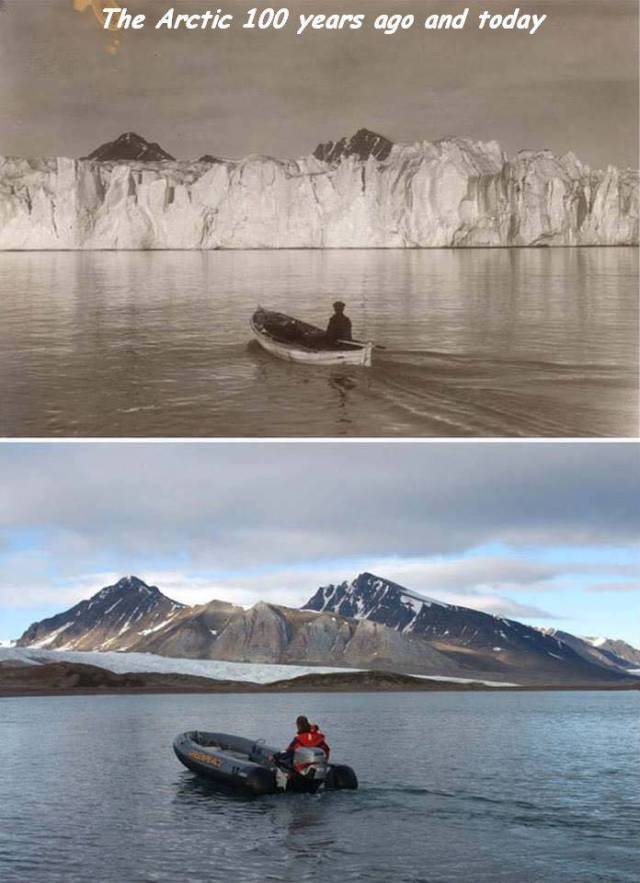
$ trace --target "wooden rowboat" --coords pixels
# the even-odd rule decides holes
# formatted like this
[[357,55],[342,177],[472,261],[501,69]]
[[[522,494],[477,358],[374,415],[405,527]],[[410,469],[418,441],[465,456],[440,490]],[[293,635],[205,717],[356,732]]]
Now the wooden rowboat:
[[286,315],[259,307],[252,316],[250,327],[256,339],[265,350],[275,356],[285,360],[317,365],[337,365],[346,364],[370,367],[372,362],[372,354],[374,346],[373,342],[341,342],[333,344],[327,344],[325,332],[319,328]]

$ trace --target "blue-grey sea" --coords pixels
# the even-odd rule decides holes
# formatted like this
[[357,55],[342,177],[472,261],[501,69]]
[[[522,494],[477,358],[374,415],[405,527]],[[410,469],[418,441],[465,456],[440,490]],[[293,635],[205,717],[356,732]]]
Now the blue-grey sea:
[[[417,693],[254,695],[106,696],[0,699],[0,879],[5,883],[135,883],[205,881],[316,883],[359,881],[405,883],[638,883],[640,860],[640,692],[525,692],[521,693]],[[248,800],[219,793],[182,767],[171,751],[173,737],[183,730],[198,728],[242,734],[282,746],[291,738],[295,716],[301,712],[320,723],[332,747],[333,759],[353,765],[360,779],[360,790],[313,795],[276,795]]]

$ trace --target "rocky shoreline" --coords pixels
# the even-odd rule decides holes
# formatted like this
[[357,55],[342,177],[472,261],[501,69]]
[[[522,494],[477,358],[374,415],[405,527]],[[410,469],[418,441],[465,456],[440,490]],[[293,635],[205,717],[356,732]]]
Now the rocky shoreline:
[[253,682],[216,679],[171,673],[137,672],[118,674],[96,666],[77,663],[58,662],[35,665],[0,662],[0,698],[10,697],[121,694],[226,693],[343,692],[392,692],[396,691],[447,692],[566,690],[640,690],[640,679],[631,678],[623,683],[583,683],[491,686],[480,681],[466,683],[430,680],[396,672],[362,671],[309,674],[265,684]]

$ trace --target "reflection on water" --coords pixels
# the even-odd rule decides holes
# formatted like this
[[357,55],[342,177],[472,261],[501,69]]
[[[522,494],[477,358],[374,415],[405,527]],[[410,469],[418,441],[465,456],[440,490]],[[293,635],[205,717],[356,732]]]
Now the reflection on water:
[[[634,693],[526,693],[518,694],[341,694],[83,697],[0,699],[0,765],[0,879],[5,883],[107,883],[199,881],[258,883],[265,881],[332,883],[339,881],[392,881],[542,883],[563,879],[588,883],[634,883],[637,879],[637,832],[640,821],[640,720]],[[176,733],[198,727],[268,738],[274,744],[287,744],[295,718],[302,711],[319,722],[329,737],[335,759],[352,764],[361,780],[359,791],[246,798],[217,790],[180,766],[170,747]]]
[[[637,428],[637,249],[586,249],[377,251],[0,253],[0,377],[4,389],[0,431],[3,435],[308,436],[536,436],[635,435]],[[281,363],[250,342],[247,321],[258,302],[324,325],[337,295],[346,301],[356,335],[383,343],[372,369],[320,368]]]

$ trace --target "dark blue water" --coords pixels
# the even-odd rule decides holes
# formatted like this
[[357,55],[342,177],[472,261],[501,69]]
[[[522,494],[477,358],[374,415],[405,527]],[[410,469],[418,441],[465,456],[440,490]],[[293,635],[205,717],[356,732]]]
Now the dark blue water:
[[[4,883],[166,881],[399,881],[510,881],[592,881],[637,883],[640,865],[640,693],[451,694],[408,694],[245,696],[146,696],[1,699],[0,709],[0,878]],[[181,730],[197,727],[242,733],[284,745],[298,712],[319,720],[333,747],[334,759],[353,764],[361,779],[360,791],[314,795],[283,795],[244,800],[218,794],[181,767],[171,751],[172,738]]]

